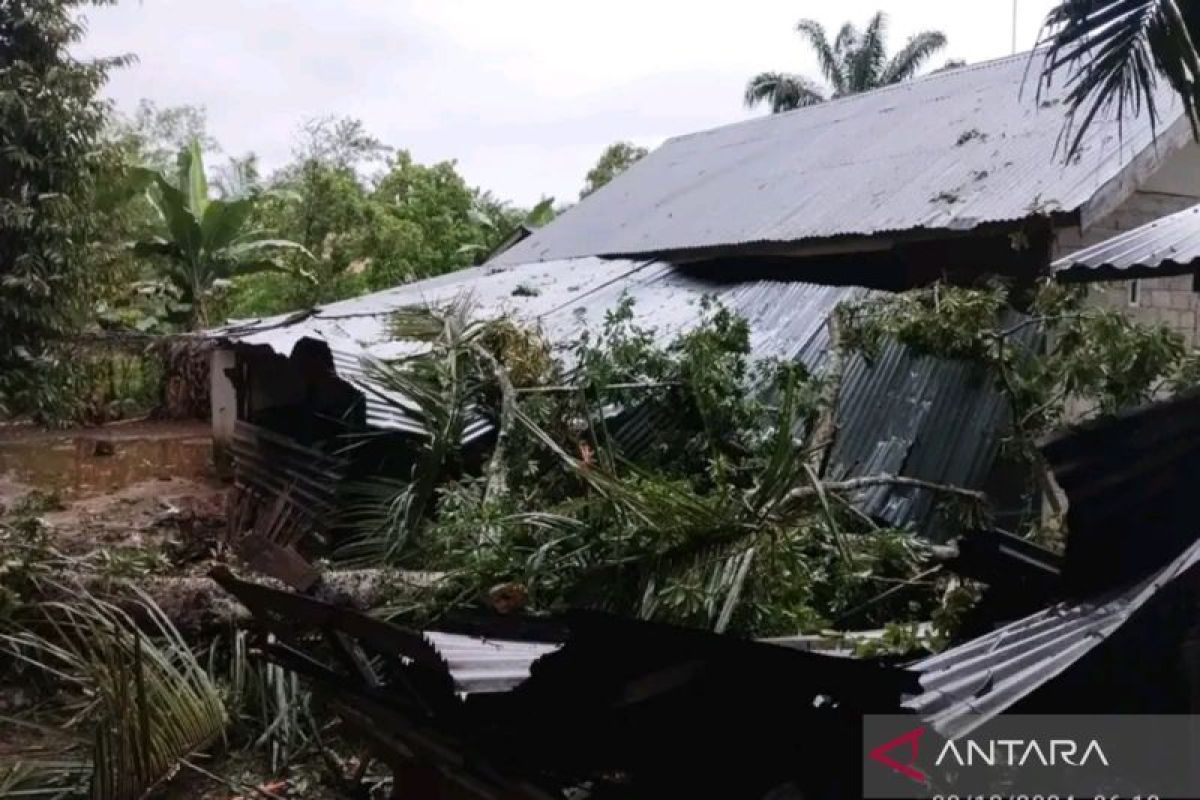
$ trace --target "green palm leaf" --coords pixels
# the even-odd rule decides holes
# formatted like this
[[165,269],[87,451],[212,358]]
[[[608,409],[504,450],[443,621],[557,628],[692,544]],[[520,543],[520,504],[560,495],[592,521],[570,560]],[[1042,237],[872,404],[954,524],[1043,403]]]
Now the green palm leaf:
[[33,666],[85,694],[90,700],[79,719],[90,729],[92,745],[91,796],[97,800],[123,800],[140,796],[166,777],[182,759],[214,742],[223,732],[227,716],[216,686],[194,657],[184,639],[150,597],[138,591],[135,605],[141,624],[121,608],[81,590],[63,589],[66,600],[42,604],[43,626],[0,636],[0,648],[10,656]]
[[[943,33],[936,31],[924,31],[912,36],[901,50],[895,54],[882,70],[879,80],[881,84],[887,85],[912,79],[931,57],[946,46],[947,38]],[[961,63],[948,62],[947,66],[961,66]]]
[[1154,94],[1159,76],[1165,77],[1181,98],[1195,128],[1200,108],[1200,59],[1195,44],[1200,33],[1200,8],[1193,2],[1181,3],[1176,0],[1063,0],[1048,15],[1044,29],[1044,39],[1049,45],[1041,78],[1043,89],[1061,72],[1066,72],[1068,128],[1073,130],[1067,157],[1077,153],[1089,128],[1098,115],[1112,110],[1118,117],[1146,112],[1153,126],[1158,124],[1159,112]]
[[[823,26],[818,21],[806,19],[799,22],[796,28],[809,45],[816,56],[822,74],[832,87],[835,95],[845,94],[847,87],[846,76],[843,70],[843,63],[828,40]],[[846,24],[839,33],[837,42],[840,49],[847,36],[853,38],[853,26]]]
[[[831,43],[824,27],[816,20],[804,19],[797,24],[796,30],[815,54],[820,72],[831,89],[829,97],[836,98],[870,90],[912,78],[933,54],[946,46],[946,35],[936,31],[926,31],[913,36],[900,52],[888,60],[886,48],[888,17],[882,12],[876,12],[861,31],[851,23],[844,23]],[[744,103],[751,108],[765,102],[776,113],[824,102],[827,94],[818,85],[799,75],[781,72],[763,72],[750,80],[744,92]]]
[[761,73],[748,83],[744,97],[745,104],[751,108],[765,101],[770,107],[773,114],[822,103],[825,99],[818,87],[800,75],[780,73]]

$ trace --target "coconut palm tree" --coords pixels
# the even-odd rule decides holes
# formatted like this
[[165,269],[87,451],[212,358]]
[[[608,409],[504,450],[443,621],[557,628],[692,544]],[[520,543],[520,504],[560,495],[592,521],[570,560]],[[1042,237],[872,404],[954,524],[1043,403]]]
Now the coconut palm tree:
[[290,263],[281,258],[287,252],[296,253],[306,260],[313,258],[304,247],[292,241],[272,238],[264,231],[250,228],[249,222],[257,197],[253,195],[228,199],[210,198],[200,146],[194,142],[178,155],[179,169],[174,181],[156,171],[143,168],[134,170],[133,182],[139,188],[148,188],[148,196],[161,222],[162,235],[134,243],[135,255],[156,259],[159,276],[178,298],[178,305],[187,311],[189,327],[196,328],[209,324],[209,308],[214,291],[221,283],[236,276],[258,271],[296,271]]
[[831,43],[822,24],[810,19],[800,20],[796,29],[816,54],[820,70],[829,87],[824,87],[804,76],[792,73],[764,72],[749,80],[744,97],[747,107],[766,102],[775,113],[816,104],[826,100],[866,91],[912,78],[931,57],[946,46],[946,36],[938,31],[925,31],[915,34],[899,52],[888,59],[886,49],[888,16],[878,11],[862,31],[847,21]]
[[1147,111],[1153,124],[1159,120],[1153,92],[1161,76],[1179,93],[1196,131],[1200,106],[1200,4],[1191,0],[1060,0],[1048,15],[1043,31],[1043,43],[1049,45],[1042,75],[1043,88],[1061,71],[1065,73],[1066,98],[1072,135],[1070,152],[1073,156],[1095,116],[1107,108],[1121,113]]

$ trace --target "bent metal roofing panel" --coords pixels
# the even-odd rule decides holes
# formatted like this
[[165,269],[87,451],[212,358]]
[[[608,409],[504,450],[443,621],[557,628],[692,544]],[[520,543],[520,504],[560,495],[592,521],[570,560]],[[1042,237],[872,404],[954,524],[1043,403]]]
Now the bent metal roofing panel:
[[[417,434],[423,430],[406,399],[380,386],[368,364],[419,352],[422,345],[394,339],[389,332],[389,315],[404,307],[444,304],[465,294],[470,296],[481,319],[506,315],[539,328],[566,361],[580,332],[599,329],[608,313],[630,297],[635,321],[665,343],[699,323],[703,298],[710,296],[748,321],[754,358],[797,360],[816,373],[824,368],[829,344],[828,320],[838,305],[872,296],[864,288],[827,286],[775,279],[729,281],[663,262],[585,258],[504,268],[474,268],[297,314],[238,323],[208,334],[213,337],[269,349],[286,357],[301,338],[313,338],[329,344],[338,374],[364,392],[370,425]],[[934,482],[979,487],[987,476],[1008,420],[1006,405],[977,366],[918,354],[892,343],[872,360],[857,355],[844,371],[839,414],[840,437],[831,455],[832,470],[839,477],[898,473]],[[863,509],[890,525],[914,524],[936,538],[936,499],[926,490],[909,486],[871,489],[860,498]],[[473,425],[472,437],[485,430]]]

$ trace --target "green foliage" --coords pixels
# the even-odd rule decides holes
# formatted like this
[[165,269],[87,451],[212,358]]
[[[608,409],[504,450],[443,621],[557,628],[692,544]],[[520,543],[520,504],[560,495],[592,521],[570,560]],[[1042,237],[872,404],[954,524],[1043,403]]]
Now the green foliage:
[[613,144],[606,148],[599,158],[596,164],[587,173],[584,186],[580,193],[580,199],[584,198],[608,183],[618,175],[626,170],[634,163],[647,155],[648,150],[625,141],[621,141]]
[[[1198,375],[1196,353],[1189,353],[1181,335],[1164,326],[1140,324],[1117,311],[1083,305],[1084,293],[1049,281],[1041,285],[1030,303],[1028,318],[1005,325],[1001,314],[1010,304],[1009,291],[1001,285],[983,289],[966,289],[939,285],[879,299],[842,311],[843,342],[870,355],[883,336],[892,336],[924,353],[976,361],[987,365],[1012,403],[1017,434],[1027,442],[1067,421],[1069,414],[1106,414],[1146,402],[1165,391],[1183,389]],[[1043,344],[1036,357],[1017,344],[1017,337],[1028,337],[1032,332]]]
[[[648,618],[758,635],[819,629],[832,623],[871,625],[894,619],[929,619],[938,596],[930,585],[917,583],[877,597],[919,573],[929,554],[907,533],[878,530],[813,473],[804,437],[821,406],[821,383],[793,364],[753,362],[746,321],[706,300],[701,325],[665,343],[655,331],[638,326],[629,301],[612,311],[599,331],[581,336],[570,351],[570,370],[554,362],[535,338],[517,336],[511,321],[474,321],[461,301],[447,310],[410,311],[397,316],[394,334],[430,345],[427,354],[375,368],[388,386],[410,398],[431,432],[410,475],[368,485],[349,520],[361,533],[341,556],[445,573],[436,596],[415,610],[429,612],[516,596],[537,612],[580,604]],[[500,421],[499,440],[481,458],[461,446],[463,428],[481,413]],[[651,421],[650,440],[631,450],[621,422],[630,413]]]
[[1061,545],[1063,519],[1060,505],[1037,444],[1049,432],[1093,415],[1110,414],[1195,385],[1200,377],[1200,352],[1189,352],[1181,335],[1164,326],[1141,324],[1116,311],[1085,305],[1083,291],[1046,281],[1029,300],[1027,317],[1001,313],[1010,307],[1010,292],[1001,285],[977,290],[938,285],[882,298],[840,310],[842,343],[871,357],[884,337],[892,337],[924,353],[983,364],[1012,409],[1006,452],[1031,466],[1031,490],[1047,498],[1054,514],[1034,520],[1031,535],[1048,545]]
[[[103,276],[92,270],[87,247],[99,222],[90,210],[98,175],[104,167],[104,154],[97,145],[105,124],[107,107],[97,96],[116,60],[80,61],[70,53],[84,33],[76,15],[82,3],[71,0],[28,0],[6,6],[0,17],[0,412],[21,413],[34,392],[28,386],[43,364],[44,346],[77,326],[84,301]],[[20,389],[23,398],[13,399]]]
[[38,608],[39,622],[0,636],[0,647],[7,656],[55,679],[75,698],[76,710],[65,726],[70,730],[80,729],[90,742],[91,796],[99,799],[138,797],[171,773],[181,759],[217,740],[224,729],[227,717],[217,687],[198,663],[177,630],[148,596],[140,594],[136,609],[140,624],[125,610],[79,589],[61,588],[65,600],[42,603]]
[[230,740],[232,745],[269,752],[270,772],[275,773],[288,766],[299,749],[310,742],[310,732],[315,729],[310,692],[302,688],[296,674],[251,656],[248,646],[249,636],[246,630],[232,629],[227,636],[218,637],[209,646],[207,673],[219,682],[231,719]]
[[175,293],[178,305],[187,309],[190,328],[204,327],[210,320],[209,308],[215,292],[235,276],[257,271],[303,272],[281,258],[281,253],[290,252],[312,259],[307,250],[291,240],[273,238],[264,231],[251,229],[248,224],[256,201],[252,197],[224,200],[211,198],[199,143],[194,142],[178,155],[178,172],[173,182],[154,170],[135,170],[134,177],[150,187],[150,198],[160,218],[162,235],[135,243],[134,253],[154,261],[161,277]]
[[19,385],[12,395],[34,422],[47,427],[65,427],[82,424],[99,424],[146,414],[156,408],[161,398],[164,369],[159,355],[153,349],[94,346],[71,346],[57,345],[47,348],[40,359],[41,369],[35,379]]
[[[367,134],[358,120],[325,118],[306,125],[294,161],[266,184],[273,192],[255,209],[255,222],[305,246],[317,259],[309,266],[317,278],[311,285],[282,275],[257,275],[235,280],[225,311],[235,317],[274,313],[341,299],[462,268],[482,260],[522,224],[537,226],[553,218],[553,201],[547,199],[528,212],[501,201],[489,193],[468,186],[451,161],[430,165],[418,164],[406,150],[394,152]],[[380,167],[381,171],[367,176],[366,170]]]
[[1047,15],[1043,41],[1048,44],[1040,85],[1047,87],[1064,72],[1068,113],[1067,129],[1071,136],[1067,158],[1077,156],[1084,136],[1097,115],[1115,111],[1118,116],[1135,115],[1145,110],[1154,125],[1160,120],[1155,92],[1159,78],[1165,78],[1182,101],[1196,131],[1200,120],[1200,53],[1196,52],[1200,35],[1200,10],[1195,3],[1175,0],[1060,0]]
[[52,577],[59,563],[51,545],[45,526],[37,516],[44,507],[44,500],[35,497],[18,503],[7,519],[0,520],[0,627],[6,626],[26,613],[40,583]]
[[932,56],[945,47],[947,42],[945,35],[937,31],[923,31],[912,36],[903,48],[889,59],[886,54],[887,16],[878,11],[861,30],[848,21],[831,42],[822,24],[810,19],[800,20],[797,30],[816,55],[820,69],[830,89],[824,89],[815,82],[801,75],[777,72],[761,73],[750,80],[744,94],[744,101],[748,108],[766,102],[774,114],[912,79]]

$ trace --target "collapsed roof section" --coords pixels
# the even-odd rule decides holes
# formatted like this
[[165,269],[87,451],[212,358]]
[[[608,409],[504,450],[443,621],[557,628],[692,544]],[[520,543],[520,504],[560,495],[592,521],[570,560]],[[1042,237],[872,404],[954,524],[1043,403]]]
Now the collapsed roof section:
[[[709,295],[748,321],[754,358],[798,361],[817,374],[826,367],[830,343],[828,322],[838,305],[871,298],[872,292],[858,287],[823,286],[771,278],[739,281],[662,262],[586,258],[505,268],[478,267],[315,309],[307,313],[240,323],[210,334],[242,346],[262,346],[286,357],[301,339],[317,339],[329,345],[338,375],[364,393],[370,426],[420,435],[424,429],[412,403],[379,385],[368,366],[372,360],[386,360],[419,352],[422,344],[394,339],[389,330],[390,314],[404,307],[442,305],[464,295],[471,297],[480,318],[510,317],[540,329],[565,361],[570,359],[569,345],[586,329],[598,330],[607,314],[629,297],[636,324],[653,330],[663,344],[700,323],[702,300]],[[830,458],[830,475],[836,479],[888,474],[977,489],[987,480],[1009,420],[1009,407],[980,366],[923,356],[892,342],[873,361],[857,354],[845,368],[839,405],[838,433]],[[932,492],[918,487],[877,487],[861,494],[860,507],[888,525],[913,527],[936,538],[941,524]],[[636,446],[638,419],[627,425],[626,440]],[[470,429],[474,437],[491,423],[484,421]]]
[[[262,648],[270,660],[309,679],[331,708],[389,764],[423,765],[468,791],[462,796],[538,800],[571,796],[571,788],[590,786],[597,796],[762,798],[775,790],[805,786],[808,796],[856,797],[861,714],[895,712],[904,694],[917,690],[915,674],[895,666],[806,652],[707,632],[583,611],[570,612],[550,621],[492,615],[475,621],[476,634],[442,630],[419,631],[309,597],[241,580],[222,566],[211,575],[248,608],[263,633]],[[799,736],[782,736],[763,720],[784,720]]]
[[973,640],[915,664],[924,692],[906,702],[906,707],[920,715],[946,737],[955,739],[1011,708],[1078,663],[1087,654],[1104,644],[1165,589],[1177,582],[1195,577],[1200,559],[1200,541],[1196,542],[1165,568],[1131,586],[1081,600],[1060,603]]
[[[1200,393],[1193,393],[1092,422],[1047,441],[1041,449],[1070,502],[1068,521],[1070,531],[1059,593],[1068,599],[916,664],[924,691],[906,704],[949,738],[964,734],[1029,698],[1070,669],[1085,684],[1090,677],[1077,667],[1082,659],[1106,646],[1119,633],[1130,637],[1139,633],[1131,621],[1156,606],[1182,608],[1185,628],[1193,625],[1200,588],[1200,546],[1193,504],[1200,487]],[[1158,651],[1151,663],[1125,658],[1126,667],[1153,684],[1145,673],[1174,664],[1177,630],[1160,618],[1140,627]],[[1096,697],[1087,711],[1094,713],[1114,700]],[[1172,605],[1167,598],[1192,593]],[[1136,692],[1131,684],[1121,691]]]
[[835,245],[862,251],[862,239],[950,234],[1047,215],[1085,227],[1117,206],[1136,186],[1138,176],[1148,174],[1188,141],[1189,133],[1178,99],[1163,81],[1155,99],[1163,114],[1157,135],[1146,115],[1097,117],[1077,156],[1065,160],[1063,85],[1037,90],[1043,55],[1026,53],[936,74],[802,109],[673,138],[564,214],[494,259],[498,265],[596,255],[644,255],[704,257],[714,252],[805,255]]

